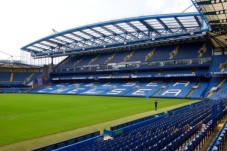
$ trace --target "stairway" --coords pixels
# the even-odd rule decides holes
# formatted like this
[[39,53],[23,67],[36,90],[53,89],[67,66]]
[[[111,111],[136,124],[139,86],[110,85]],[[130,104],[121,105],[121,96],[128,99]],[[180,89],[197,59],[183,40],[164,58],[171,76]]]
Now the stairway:
[[144,61],[146,61],[150,59],[153,55],[155,50],[155,47],[153,50],[148,53],[145,57]]
[[123,62],[127,62],[133,55],[135,51],[132,52],[124,58]]
[[198,54],[199,54],[198,57],[202,57],[205,52],[206,54],[207,49],[206,44],[205,42],[202,47],[202,48],[199,49]]
[[208,98],[212,96],[213,92],[214,91],[210,91],[207,96]]
[[11,72],[10,77],[10,82],[14,81],[13,80],[14,74],[15,73]]
[[83,56],[81,59],[76,61],[73,66],[77,66],[83,59]]
[[179,44],[170,54],[170,55],[169,59],[173,59],[175,55],[176,56],[178,54],[179,50]]
[[99,57],[101,55],[98,55],[98,56],[90,60],[91,61],[87,64],[90,65],[96,61]]
[[114,54],[106,59],[105,64],[109,63],[114,57],[116,54],[115,52]]
[[36,73],[32,73],[29,77],[24,80],[23,84],[26,84],[29,80],[30,82],[30,80],[34,75]]
[[218,85],[217,87],[219,87],[225,82],[226,78],[224,78]]
[[[202,151],[207,151],[207,150],[214,139],[218,133],[221,128],[222,128],[224,124],[227,119],[227,116],[224,116],[224,118],[218,121],[218,124],[214,129],[210,136],[208,137],[203,145],[199,150]],[[227,144],[225,144],[224,148],[223,146],[224,151],[225,151],[227,147],[226,146]]]
[[[162,86],[158,89],[159,90],[155,92],[152,96],[154,96],[160,92],[162,90],[163,90]],[[166,84],[165,87],[169,87],[167,86],[172,82],[170,82]]]
[[[225,78],[215,87],[219,87],[225,82],[226,78]],[[214,91],[210,90],[207,96],[208,98],[212,96],[213,92]]]
[[[189,98],[194,91],[196,89],[191,88],[190,92],[186,95],[186,98]],[[196,86],[200,87],[199,86],[201,82],[200,80],[196,85]]]
[[227,68],[227,62],[223,62],[225,63],[220,63],[219,67],[222,73],[223,72],[225,71],[225,68]]

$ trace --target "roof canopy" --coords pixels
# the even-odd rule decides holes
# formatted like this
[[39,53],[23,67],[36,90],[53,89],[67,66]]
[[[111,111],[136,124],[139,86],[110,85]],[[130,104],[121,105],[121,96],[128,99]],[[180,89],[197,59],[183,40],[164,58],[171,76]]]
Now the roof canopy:
[[208,29],[206,24],[202,18],[200,13],[186,13],[182,14],[170,14],[150,16],[145,16],[123,19],[116,20],[92,24],[76,28],[71,29],[51,35],[36,41],[21,48],[22,50],[26,51],[31,52],[33,57],[56,56],[64,55],[78,52],[82,52],[100,49],[103,49],[121,46],[152,42],[171,39],[186,36],[191,36],[202,35],[202,31],[207,31]]
[[226,29],[227,21],[227,0],[192,0],[193,4],[196,6],[197,10],[201,12],[205,15],[207,23],[210,25],[212,30],[216,31],[221,29],[220,27],[226,26],[225,27]]

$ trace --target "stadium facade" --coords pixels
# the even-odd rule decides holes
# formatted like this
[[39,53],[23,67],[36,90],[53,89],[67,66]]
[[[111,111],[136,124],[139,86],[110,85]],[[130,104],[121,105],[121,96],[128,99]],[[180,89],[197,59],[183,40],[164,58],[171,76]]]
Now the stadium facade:
[[[29,93],[64,94],[77,95],[99,95],[122,96],[151,97],[205,99],[210,99],[215,101],[202,104],[197,104],[194,108],[190,107],[181,112],[183,114],[177,114],[169,118],[166,114],[160,115],[152,120],[161,122],[149,124],[150,130],[147,131],[147,127],[140,127],[135,133],[142,131],[146,131],[148,136],[156,136],[158,143],[150,142],[151,146],[151,150],[158,150],[168,148],[167,150],[176,149],[175,142],[180,146],[180,140],[186,139],[190,134],[194,134],[201,127],[201,123],[205,123],[208,131],[213,123],[210,123],[211,106],[218,105],[220,110],[222,104],[215,100],[223,99],[226,106],[226,99],[227,83],[226,76],[227,72],[226,29],[227,18],[226,17],[226,10],[227,5],[225,0],[192,0],[195,6],[198,10],[198,13],[191,13],[169,14],[149,16],[144,16],[108,21],[79,27],[71,29],[48,36],[22,47],[21,50],[30,53],[31,57],[35,59],[48,59],[51,63],[46,69],[49,77],[41,75],[46,78],[49,84],[37,88],[28,90]],[[101,137],[99,134],[95,135],[90,147],[98,150],[102,148],[112,148],[112,150],[117,150],[123,148],[138,150],[145,150],[147,139],[141,136],[141,143],[135,140],[137,134],[131,133],[126,133],[109,142],[101,141],[100,146],[97,140]],[[43,81],[39,74],[45,70],[36,69],[38,73],[36,77],[34,71],[29,69],[20,71],[28,74],[18,73],[7,68],[1,70],[1,92],[7,93],[11,87],[19,87],[12,82],[21,81],[20,86],[25,86],[32,81]],[[69,146],[61,150],[90,150],[86,145],[77,145],[73,149]],[[65,58],[59,63],[54,66],[54,59],[60,57]],[[154,128],[158,131],[164,130],[163,136],[153,132]],[[176,131],[172,131],[171,127],[175,127],[179,126]],[[185,132],[188,124],[192,127]],[[122,139],[129,144],[121,144]],[[180,126],[178,119],[182,121]],[[189,142],[187,148],[191,147]],[[157,126],[162,127],[157,130]],[[176,141],[171,143],[171,139]],[[120,133],[119,128],[116,132]],[[168,124],[172,126],[164,126]]]

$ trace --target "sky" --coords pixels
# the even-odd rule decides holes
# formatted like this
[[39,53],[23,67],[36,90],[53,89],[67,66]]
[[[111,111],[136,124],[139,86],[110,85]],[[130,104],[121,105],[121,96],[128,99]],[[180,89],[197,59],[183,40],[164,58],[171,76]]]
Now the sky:
[[[69,29],[88,24],[117,19],[139,16],[172,13],[180,13],[192,4],[191,0],[1,0],[0,3],[0,60],[5,59],[9,59],[11,54],[13,56],[14,60],[19,59],[21,54],[20,52],[20,48],[34,41],[53,34],[52,29],[54,29],[59,32]],[[196,10],[193,5],[187,12],[195,12]],[[9,54],[7,55],[3,54],[2,51]]]

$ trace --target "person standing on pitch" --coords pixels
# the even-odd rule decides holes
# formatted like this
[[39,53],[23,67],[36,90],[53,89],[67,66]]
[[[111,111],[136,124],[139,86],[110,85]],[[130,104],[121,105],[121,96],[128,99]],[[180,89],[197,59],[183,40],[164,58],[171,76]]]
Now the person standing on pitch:
[[155,110],[157,110],[158,102],[156,99],[154,103],[155,107]]

